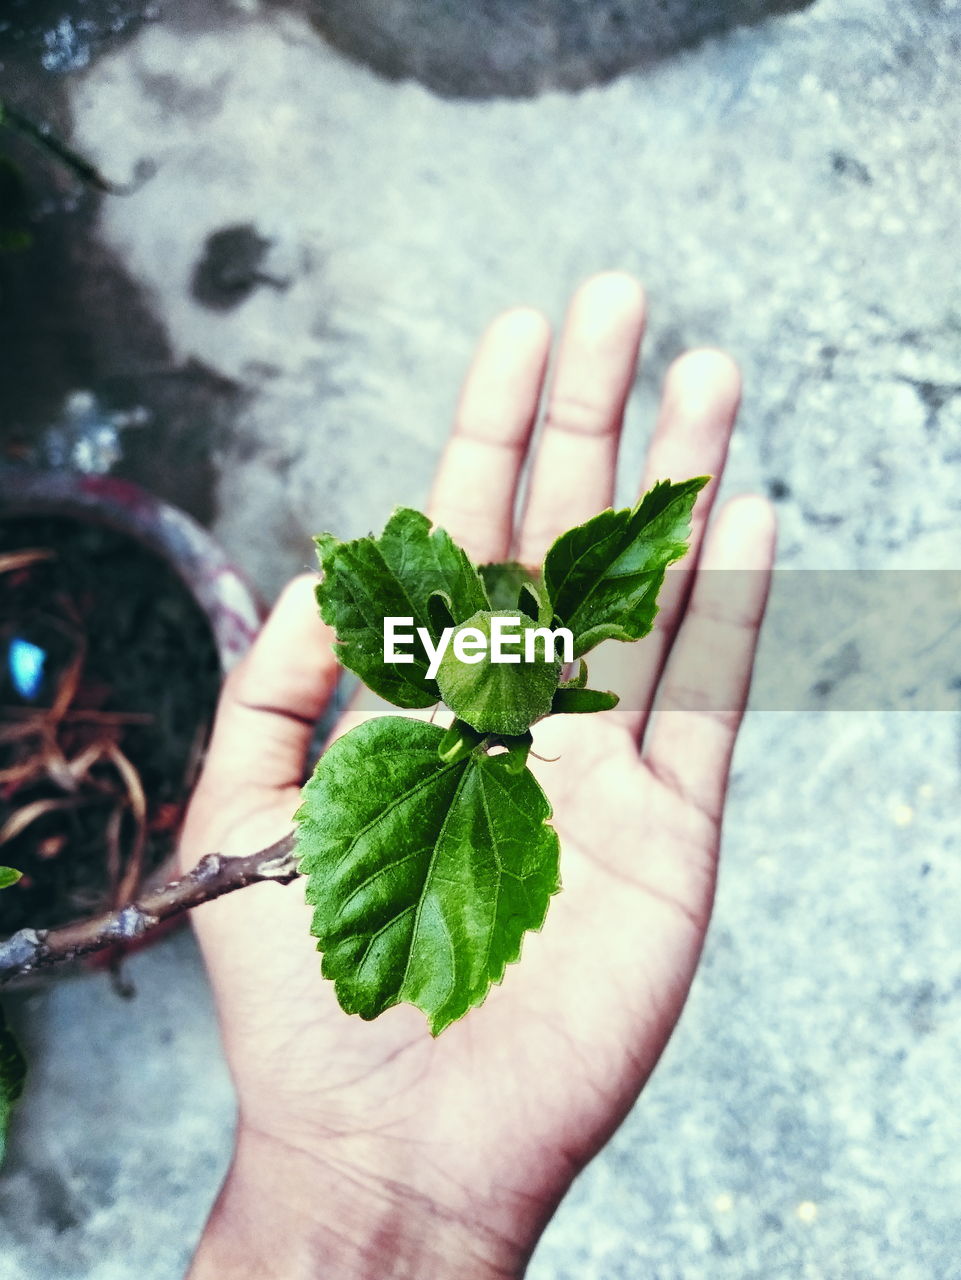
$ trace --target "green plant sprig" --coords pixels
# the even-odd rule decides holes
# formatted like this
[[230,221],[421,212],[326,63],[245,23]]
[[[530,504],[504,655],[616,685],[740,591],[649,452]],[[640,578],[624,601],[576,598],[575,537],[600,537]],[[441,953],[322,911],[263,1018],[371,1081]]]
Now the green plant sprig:
[[[338,739],[319,759],[295,816],[299,870],[307,876],[307,900],[314,909],[311,930],[343,1010],[370,1020],[402,1001],[422,1009],[434,1036],[479,1004],[520,955],[524,933],[543,927],[551,896],[560,890],[559,843],[549,802],[527,764],[534,724],[548,715],[602,712],[616,706],[616,694],[587,688],[584,656],[605,639],[634,642],[651,632],[666,568],[687,553],[693,504],[710,476],[678,483],[660,481],[631,509],[605,511],[558,537],[537,573],[515,563],[476,566],[446,532],[412,509],[395,510],[381,535],[342,542],[326,532],[315,539],[322,576],[316,595],[322,617],[335,631],[339,661],[381,697],[406,710],[445,704],[455,715],[450,729],[394,716],[372,718]],[[406,663],[384,661],[383,627],[388,616],[412,618],[436,649],[446,628],[474,627],[484,633],[498,614],[520,617],[522,630],[563,626],[571,632],[578,671],[565,681],[561,662],[547,660],[495,666],[487,659],[465,666],[447,649],[434,675],[427,647],[418,638]]]

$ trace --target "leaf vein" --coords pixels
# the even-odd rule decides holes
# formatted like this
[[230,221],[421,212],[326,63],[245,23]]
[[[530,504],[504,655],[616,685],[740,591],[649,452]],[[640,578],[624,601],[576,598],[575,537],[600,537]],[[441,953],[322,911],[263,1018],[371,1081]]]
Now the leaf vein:
[[[415,904],[410,904],[395,915],[371,935],[356,968],[360,974],[376,941],[388,930],[392,927],[407,914],[414,909]],[[351,938],[363,936],[363,930],[348,937],[340,941],[347,941]],[[399,991],[403,984],[401,983],[397,990]]]
[[409,975],[422,912],[427,895],[427,887],[431,880],[438,853],[452,815],[455,811],[466,779],[470,772],[470,766],[464,769],[437,835],[424,879],[424,888],[416,905],[416,912],[408,956],[399,990],[403,990]]
[[359,841],[371,831],[386,817],[441,779],[450,771],[460,766],[456,764],[442,766],[441,770],[434,774],[428,776],[409,791],[379,810],[369,822],[356,833],[335,863],[334,874],[338,872],[346,859],[354,850]]
[[341,919],[349,907],[360,893],[385,873],[423,854],[427,846],[422,846],[399,858],[393,860],[378,867],[359,884],[350,894],[343,903],[338,912],[337,919]]
[[484,776],[480,775],[479,780],[480,793],[482,807],[487,825],[494,858],[498,868],[499,873],[494,895],[493,910],[490,918],[491,922],[486,945],[483,971],[484,977],[489,977],[490,968],[490,958],[496,926],[497,916],[503,879],[503,866],[501,861],[489,808]]

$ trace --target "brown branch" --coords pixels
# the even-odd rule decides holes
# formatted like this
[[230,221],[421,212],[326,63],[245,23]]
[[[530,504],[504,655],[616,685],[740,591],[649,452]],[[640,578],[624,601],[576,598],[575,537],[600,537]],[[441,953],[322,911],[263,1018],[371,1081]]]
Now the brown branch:
[[112,945],[139,940],[166,919],[248,885],[268,881],[286,884],[298,877],[294,832],[274,844],[249,856],[234,858],[217,853],[205,855],[192,870],[180,879],[146,892],[136,901],[118,910],[49,930],[23,929],[0,943],[0,985],[20,976],[68,961]]

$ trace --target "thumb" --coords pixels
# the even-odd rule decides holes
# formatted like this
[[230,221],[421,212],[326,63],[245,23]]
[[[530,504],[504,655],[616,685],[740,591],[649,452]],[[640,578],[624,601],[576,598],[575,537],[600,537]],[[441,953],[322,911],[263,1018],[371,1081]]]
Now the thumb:
[[241,795],[245,789],[278,790],[301,784],[308,750],[316,725],[335,688],[339,670],[332,648],[333,632],[320,619],[314,595],[317,576],[306,573],[288,583],[247,656],[229,673],[222,690],[206,762],[197,790]]

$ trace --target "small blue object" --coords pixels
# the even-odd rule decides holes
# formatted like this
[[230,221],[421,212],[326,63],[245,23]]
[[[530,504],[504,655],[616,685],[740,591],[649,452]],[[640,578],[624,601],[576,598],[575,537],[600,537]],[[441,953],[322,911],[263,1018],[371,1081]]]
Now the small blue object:
[[42,685],[46,653],[41,647],[21,638],[13,638],[9,646],[9,670],[13,685],[20,696],[29,702],[36,698]]

